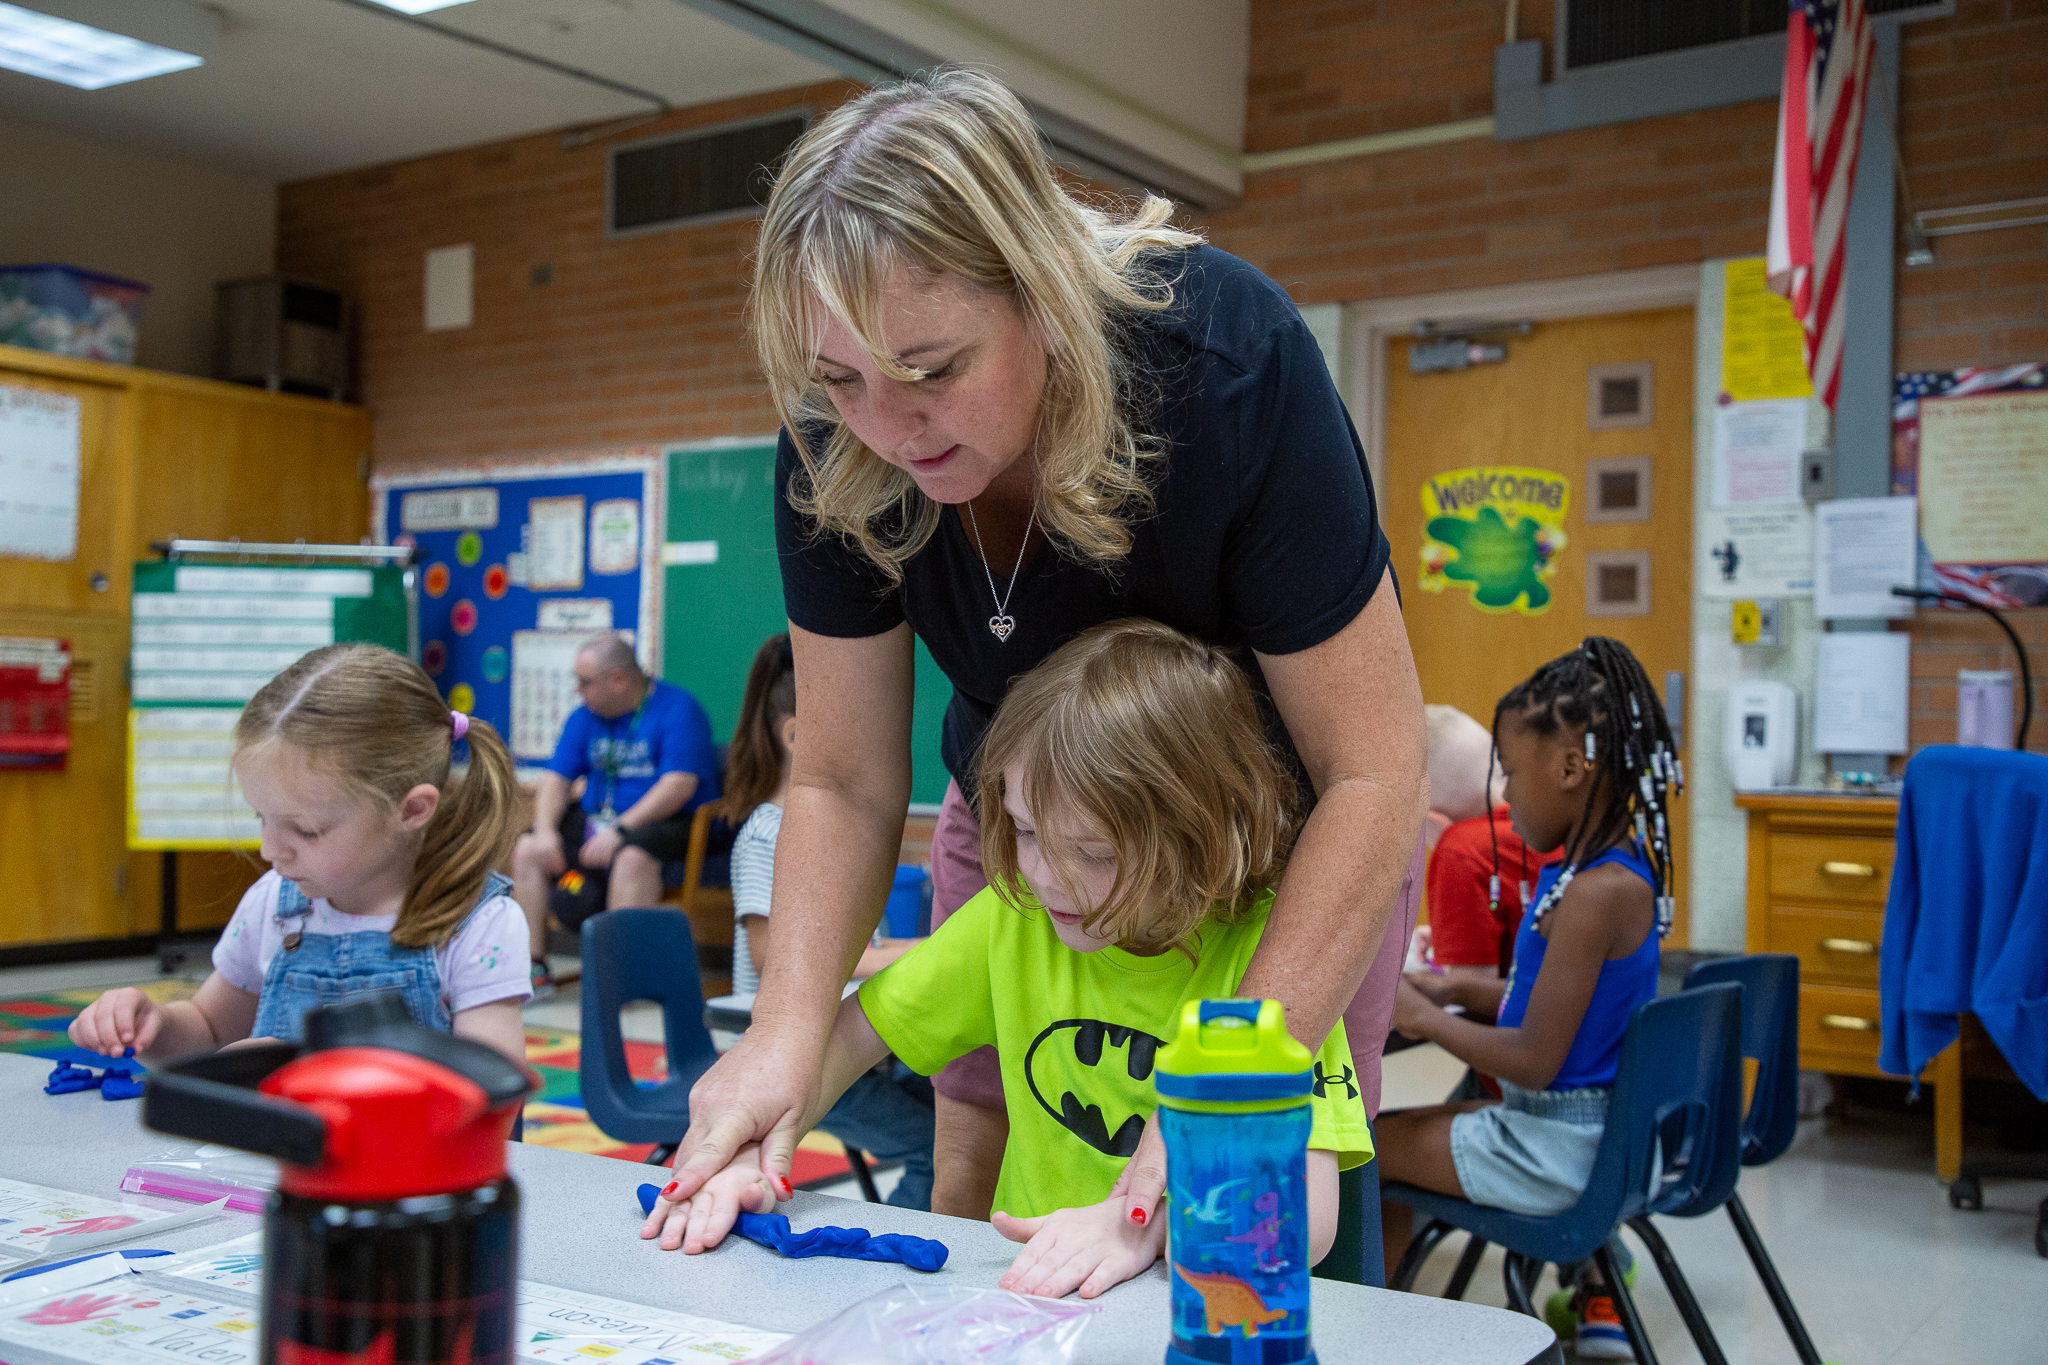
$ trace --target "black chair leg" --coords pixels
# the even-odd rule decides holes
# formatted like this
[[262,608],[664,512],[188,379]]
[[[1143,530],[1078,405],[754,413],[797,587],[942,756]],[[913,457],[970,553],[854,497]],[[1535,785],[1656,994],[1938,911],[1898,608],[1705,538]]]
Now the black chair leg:
[[847,1145],[845,1151],[851,1170],[867,1202],[879,1204],[883,1202],[876,1186],[872,1171],[863,1150]]
[[1660,1365],[1646,1329],[1640,1318],[1636,1305],[1609,1247],[1604,1243],[1594,1252],[1594,1259],[1612,1295],[1626,1335],[1639,1365]]
[[1463,1299],[1488,1243],[1476,1234],[1470,1235],[1443,1296],[1448,1299],[1459,1300]]
[[654,1165],[666,1165],[671,1161],[680,1143],[671,1142],[656,1145],[644,1160],[643,1164]]
[[1510,1309],[1540,1319],[1540,1315],[1533,1301],[1533,1286],[1541,1272],[1542,1262],[1532,1262],[1518,1252],[1506,1251],[1503,1260],[1503,1285]]
[[1647,1215],[1629,1220],[1629,1225],[1646,1245],[1706,1365],[1727,1365],[1726,1358],[1675,1257],[1664,1238]]
[[1732,1221],[1759,1276],[1803,1365],[1821,1365],[1821,1360],[1759,1234],[1751,1221],[1738,1191],[1731,1196],[1726,1206]]
[[1412,1292],[1414,1282],[1422,1266],[1440,1242],[1456,1229],[1452,1224],[1439,1220],[1433,1220],[1414,1235],[1405,1251],[1388,1287],[1401,1292]]

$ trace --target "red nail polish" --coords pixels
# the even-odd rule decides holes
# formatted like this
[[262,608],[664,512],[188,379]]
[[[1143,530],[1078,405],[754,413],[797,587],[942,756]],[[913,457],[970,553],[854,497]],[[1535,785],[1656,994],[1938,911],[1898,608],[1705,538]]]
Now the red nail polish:
[[1147,1215],[1143,1207],[1135,1207],[1130,1210],[1130,1219],[1136,1225],[1142,1227],[1147,1223]]
[[782,1176],[776,1176],[775,1181],[779,1191],[779,1198],[786,1201],[793,1197],[793,1189],[788,1179]]
[[665,1199],[673,1200],[676,1196],[680,1188],[680,1181],[672,1181],[663,1189],[661,1197]]

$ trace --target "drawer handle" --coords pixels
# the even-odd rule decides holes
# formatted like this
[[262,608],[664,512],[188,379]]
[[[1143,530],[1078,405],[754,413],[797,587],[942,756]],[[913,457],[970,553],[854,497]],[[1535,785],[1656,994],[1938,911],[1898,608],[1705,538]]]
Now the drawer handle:
[[1869,941],[1835,937],[1821,939],[1818,946],[1825,951],[1861,955],[1875,955],[1879,946]]
[[1824,875],[1866,878],[1875,878],[1879,870],[1871,864],[1845,861],[1830,860],[1820,863],[1820,870]]
[[1822,1028],[1867,1032],[1880,1030],[1876,1021],[1860,1017],[1836,1014],[1824,1014],[1819,1017]]

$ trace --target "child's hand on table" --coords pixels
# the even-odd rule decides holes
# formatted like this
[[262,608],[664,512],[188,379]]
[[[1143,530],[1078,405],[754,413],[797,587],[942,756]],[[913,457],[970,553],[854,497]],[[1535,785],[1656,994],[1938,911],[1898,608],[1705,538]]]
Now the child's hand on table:
[[138,988],[124,987],[104,992],[71,1023],[68,1030],[71,1041],[82,1048],[110,1056],[119,1056],[131,1046],[139,1055],[149,1049],[163,1024],[162,1009]]
[[[750,1144],[740,1149],[726,1167],[710,1177],[690,1199],[677,1201],[670,1196],[679,1187],[675,1180],[666,1185],[641,1229],[641,1239],[660,1238],[660,1248],[694,1254],[714,1248],[733,1227],[740,1212],[771,1213],[778,1203],[774,1180],[760,1169],[758,1145]],[[780,1184],[783,1199],[792,1193],[785,1179]]]
[[1078,1288],[1082,1299],[1091,1299],[1150,1268],[1165,1250],[1166,1219],[1157,1207],[1143,1226],[1132,1223],[1125,1212],[1126,1198],[1114,1195],[1096,1205],[1064,1209],[1034,1218],[1016,1218],[999,1211],[992,1216],[995,1229],[1009,1240],[1027,1243],[1010,1269],[999,1282],[1000,1289],[1058,1299]]

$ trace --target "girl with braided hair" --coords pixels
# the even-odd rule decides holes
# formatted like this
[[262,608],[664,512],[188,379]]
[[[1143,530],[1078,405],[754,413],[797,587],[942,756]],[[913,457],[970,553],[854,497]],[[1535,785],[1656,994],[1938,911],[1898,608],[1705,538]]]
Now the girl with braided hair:
[[[1504,982],[1412,976],[1400,985],[1393,1018],[1397,1032],[1435,1042],[1476,1069],[1499,1078],[1504,1099],[1451,1104],[1382,1115],[1376,1134],[1383,1177],[1535,1216],[1562,1212],[1582,1195],[1600,1142],[1624,1033],[1635,1009],[1656,994],[1659,947],[1672,915],[1669,795],[1681,789],[1682,775],[1662,703],[1637,659],[1617,640],[1591,636],[1508,693],[1497,706],[1493,728],[1514,829],[1534,852],[1560,856],[1541,872],[1516,937],[1512,970]],[[1581,1279],[1578,1355],[1629,1354],[1609,1297],[1586,1276]],[[1387,1264],[1393,1265],[1409,1239],[1410,1214],[1405,1205],[1382,1205]]]

